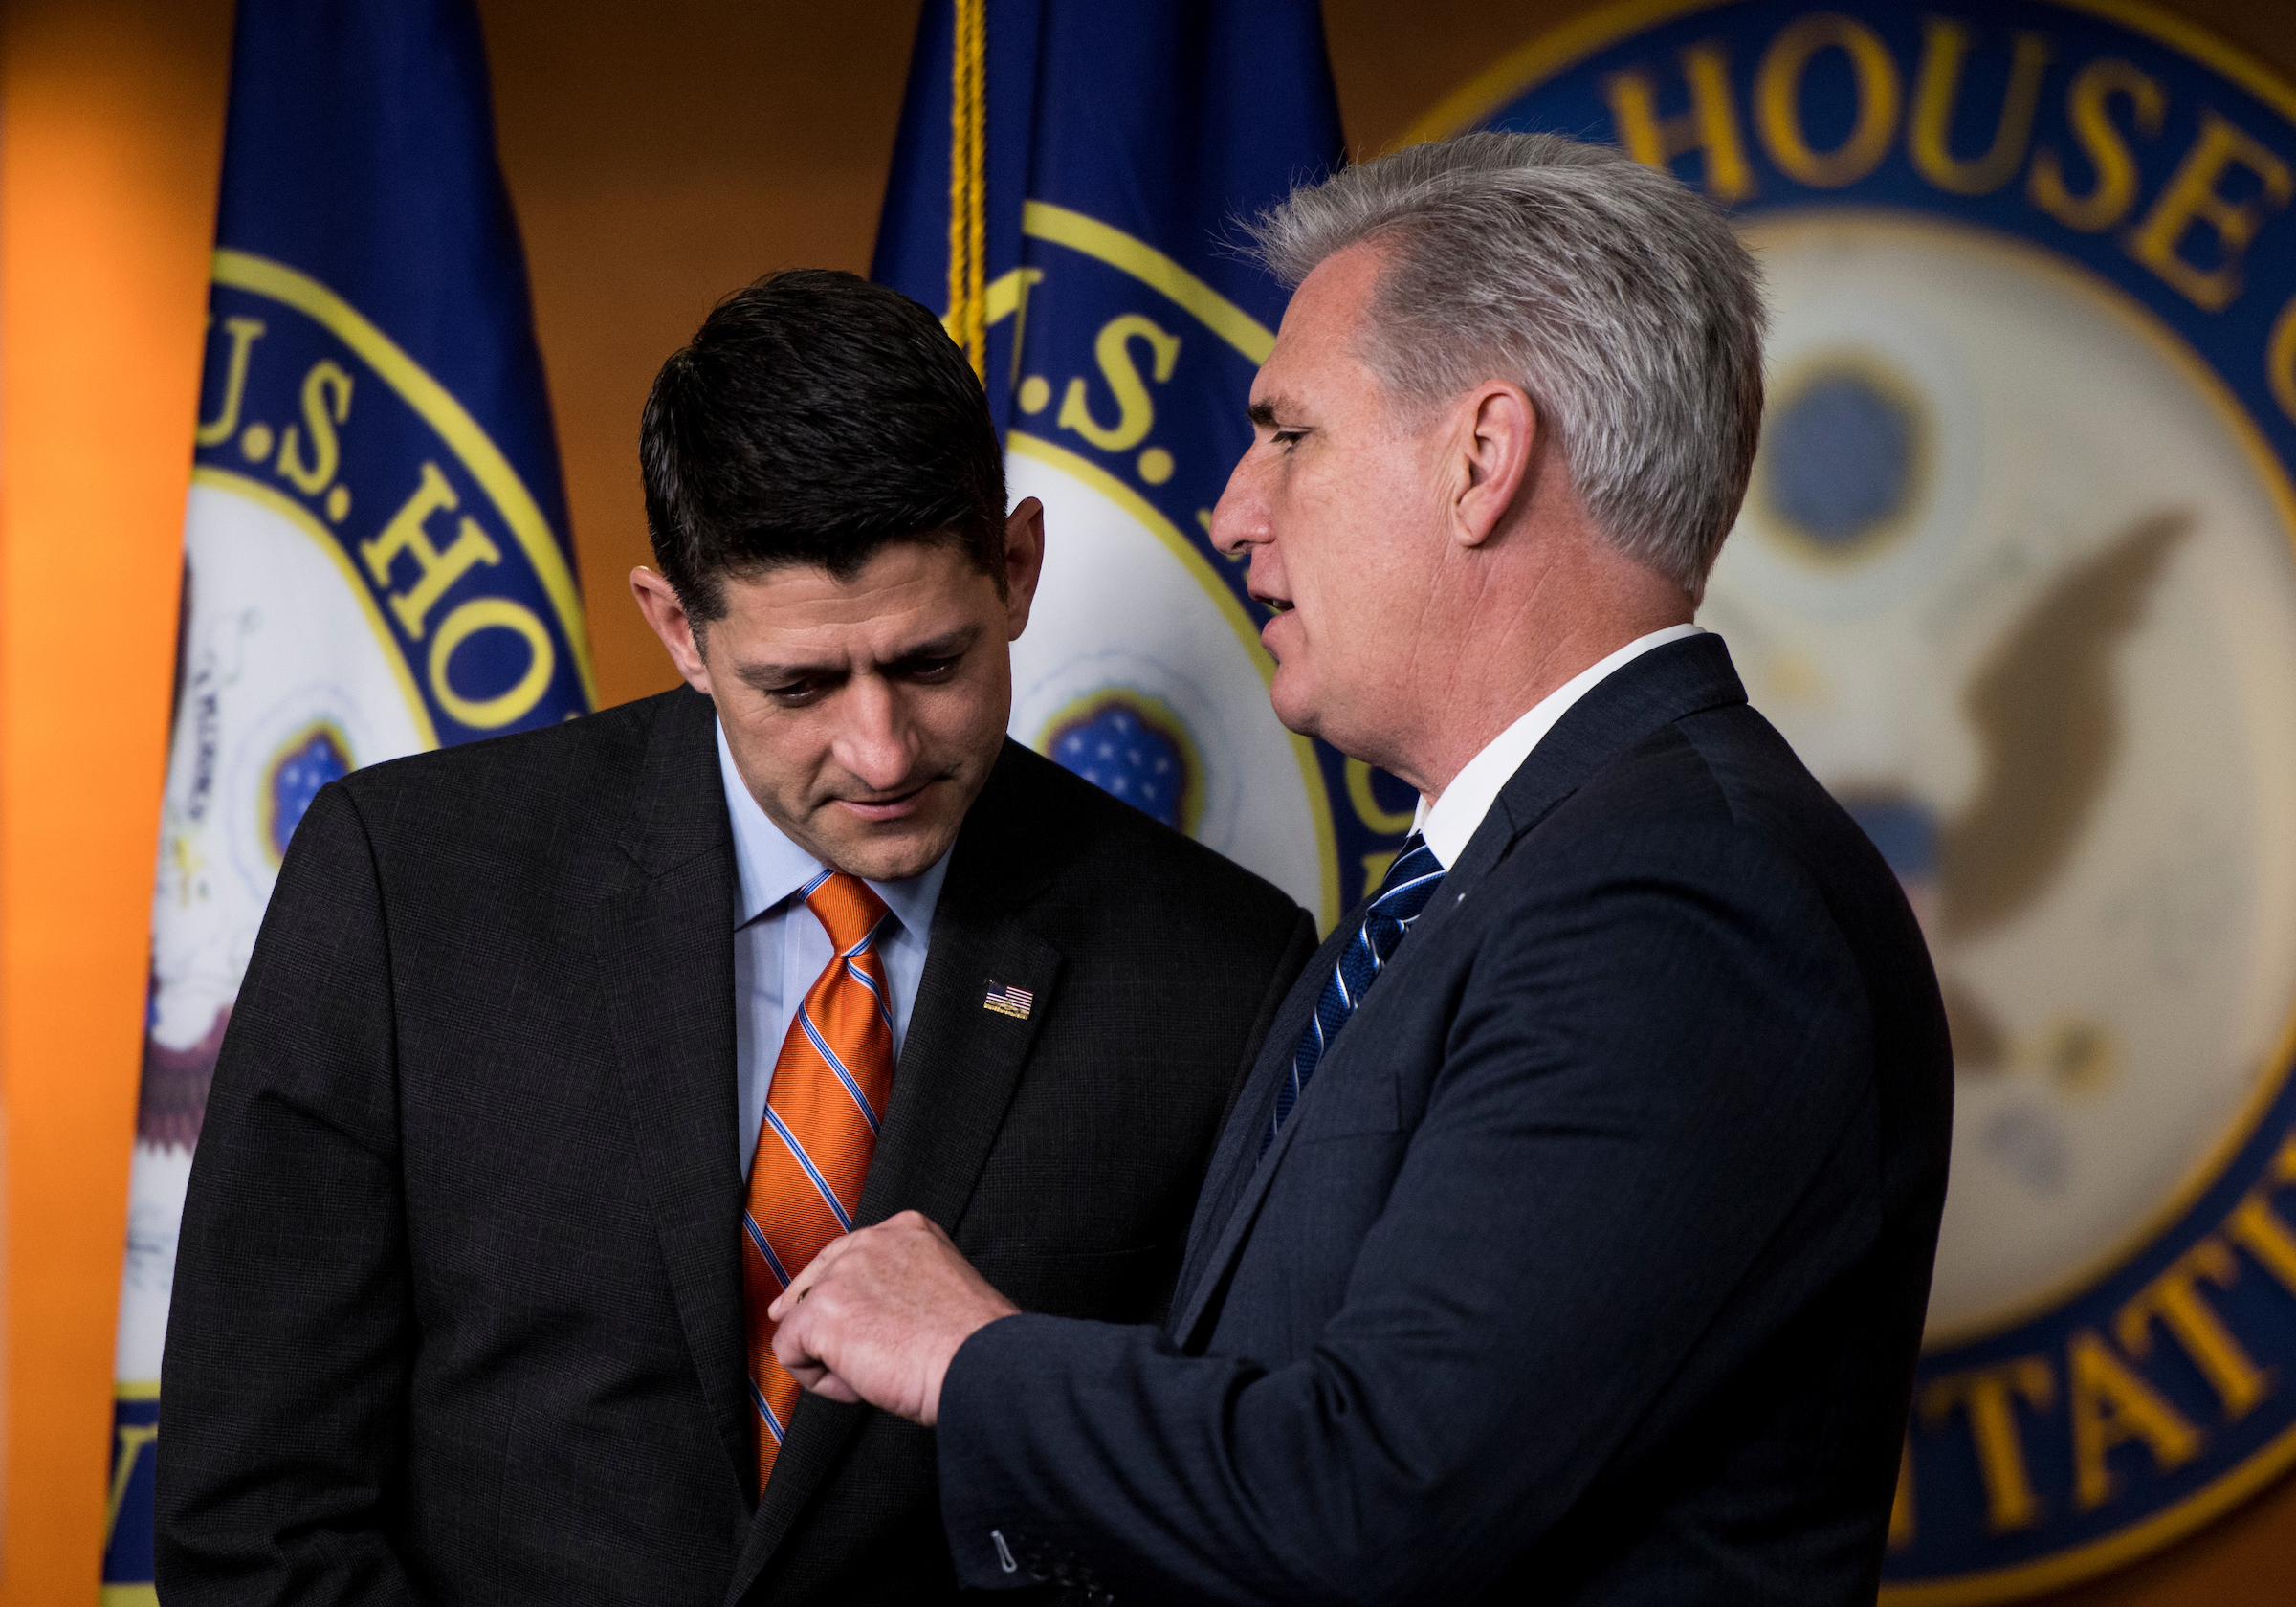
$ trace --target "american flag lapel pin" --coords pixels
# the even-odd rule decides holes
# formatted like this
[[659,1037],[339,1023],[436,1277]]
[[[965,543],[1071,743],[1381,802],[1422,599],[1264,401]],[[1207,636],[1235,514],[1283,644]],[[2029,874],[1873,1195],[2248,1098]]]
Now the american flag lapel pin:
[[1019,1020],[1027,1020],[1032,1008],[1033,993],[1011,984],[1001,988],[992,985],[987,990],[983,1003],[984,1009]]

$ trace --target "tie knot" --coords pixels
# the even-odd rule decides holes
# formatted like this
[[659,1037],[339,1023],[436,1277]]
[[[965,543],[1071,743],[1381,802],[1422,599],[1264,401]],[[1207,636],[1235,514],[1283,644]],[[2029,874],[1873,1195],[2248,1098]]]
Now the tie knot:
[[1415,832],[1407,840],[1391,864],[1374,898],[1382,897],[1401,887],[1440,872],[1445,869],[1422,837]]
[[842,954],[851,952],[865,942],[888,912],[886,904],[865,881],[842,871],[826,870],[805,891],[806,903],[822,924],[833,946]]

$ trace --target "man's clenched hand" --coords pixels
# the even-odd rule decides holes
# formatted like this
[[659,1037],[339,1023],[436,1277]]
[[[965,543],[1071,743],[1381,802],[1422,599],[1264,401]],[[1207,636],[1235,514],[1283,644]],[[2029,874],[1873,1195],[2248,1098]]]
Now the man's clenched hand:
[[774,1339],[775,1355],[804,1388],[834,1400],[865,1401],[930,1428],[937,1420],[942,1380],[958,1350],[975,1331],[1019,1310],[978,1274],[938,1224],[913,1210],[830,1242],[768,1310],[778,1326]]

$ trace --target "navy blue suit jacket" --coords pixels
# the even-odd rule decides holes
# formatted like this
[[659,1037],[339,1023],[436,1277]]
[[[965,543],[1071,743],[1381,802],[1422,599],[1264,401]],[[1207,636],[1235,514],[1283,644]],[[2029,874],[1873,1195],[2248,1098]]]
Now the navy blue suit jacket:
[[1159,1330],[1024,1314],[990,1325],[965,1343],[946,1376],[938,1438],[944,1524],[964,1583],[992,1587],[1049,1574],[1126,1602],[1871,1602],[1876,1585],[1946,1180],[1952,1065],[1933,973],[1910,908],[1879,854],[1746,699],[1721,641],[1710,634],[1650,650],[1575,704],[1516,773],[1263,1156],[1274,1092],[1351,917],[1300,977],[1269,1035],[1211,1163],[1168,1325]]

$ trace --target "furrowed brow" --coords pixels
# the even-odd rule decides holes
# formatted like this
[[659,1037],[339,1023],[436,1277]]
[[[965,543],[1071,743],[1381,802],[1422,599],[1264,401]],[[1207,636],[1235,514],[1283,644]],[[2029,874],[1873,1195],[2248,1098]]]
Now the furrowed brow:
[[[751,661],[737,665],[733,671],[739,679],[760,692],[770,692],[809,679],[845,676],[851,671],[848,663],[789,664]],[[883,662],[891,667],[938,659],[960,657],[979,641],[982,627],[973,623],[907,649]]]
[[753,661],[736,665],[734,671],[739,679],[758,691],[768,692],[814,677],[846,673],[846,667],[842,665],[778,664]]
[[982,627],[973,623],[906,649],[887,662],[894,664],[905,664],[918,661],[961,657],[980,638]]

